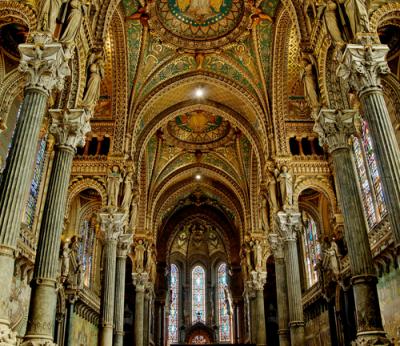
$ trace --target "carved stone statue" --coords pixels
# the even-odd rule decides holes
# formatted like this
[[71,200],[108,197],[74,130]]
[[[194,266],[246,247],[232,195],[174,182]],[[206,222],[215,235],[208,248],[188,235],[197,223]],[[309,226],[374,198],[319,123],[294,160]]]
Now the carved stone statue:
[[62,253],[61,258],[61,280],[64,282],[67,278],[69,273],[70,263],[70,259],[71,251],[72,251],[69,246],[69,242],[65,242],[63,245]]
[[131,215],[129,224],[131,228],[134,228],[137,216],[138,207],[139,199],[139,192],[136,188],[133,192],[133,195],[131,199]]
[[336,280],[338,281],[340,277],[340,262],[339,258],[340,258],[339,254],[339,250],[337,245],[335,241],[331,240],[330,246],[326,251],[325,249],[325,254],[328,258],[328,263],[329,267],[333,274]]
[[293,206],[293,181],[291,173],[288,171],[288,167],[286,166],[282,166],[281,173],[279,174],[278,181],[280,185],[280,189],[283,207],[289,207]]
[[56,27],[56,21],[59,14],[62,3],[64,3],[68,0],[43,0],[41,10],[39,17],[39,25],[38,29],[41,30],[50,32],[53,35]]
[[146,248],[145,247],[143,240],[139,239],[135,248],[135,271],[138,273],[142,273],[144,270],[144,260]]
[[61,37],[60,41],[64,43],[69,44],[73,43],[78,32],[79,31],[83,16],[83,12],[86,11],[86,5],[83,4],[81,0],[71,0],[69,4],[70,8],[69,10],[65,28]]
[[262,246],[259,240],[256,240],[254,246],[255,262],[256,266],[256,270],[258,270],[262,269],[263,255],[263,251]]
[[265,171],[267,182],[266,180],[268,192],[268,200],[270,204],[271,211],[276,211],[278,208],[277,191],[276,187],[277,181],[277,176],[279,172],[276,173],[277,175],[273,174],[267,167]]
[[303,81],[305,94],[306,99],[310,106],[313,110],[317,109],[321,106],[320,105],[319,99],[317,91],[317,86],[316,79],[314,75],[313,66],[311,63],[306,60],[303,60],[303,68],[302,72],[301,77]]
[[132,177],[133,173],[131,172],[130,172],[125,176],[124,187],[123,198],[121,206],[124,211],[128,211],[130,206],[133,195],[133,181]]
[[346,14],[349,20],[351,29],[354,36],[358,33],[363,32],[369,32],[369,19],[367,5],[365,0],[342,0],[339,2],[344,3]]
[[114,166],[111,172],[109,172],[107,180],[108,205],[110,207],[118,207],[118,198],[120,189],[120,185],[122,182],[122,180],[120,172],[118,166]]
[[261,199],[260,210],[261,228],[265,231],[263,232],[268,232],[269,227],[268,226],[268,214],[267,210],[268,206],[267,205],[267,198],[265,194],[264,194]]
[[100,97],[100,91],[101,81],[104,76],[104,62],[103,58],[99,57],[96,58],[93,53],[90,60],[94,61],[90,63],[89,73],[90,73],[86,88],[85,94],[82,102],[82,106],[91,109],[95,107],[97,102]]
[[335,43],[344,43],[341,31],[338,24],[337,17],[337,6],[335,2],[331,0],[329,0],[325,3],[318,7],[318,18],[323,14],[323,19],[327,28],[328,32]]

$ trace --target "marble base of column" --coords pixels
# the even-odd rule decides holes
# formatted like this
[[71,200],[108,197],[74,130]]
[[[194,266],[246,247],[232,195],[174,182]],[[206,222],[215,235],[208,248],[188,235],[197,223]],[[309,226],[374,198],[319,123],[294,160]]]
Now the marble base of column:
[[299,345],[304,345],[305,336],[304,331],[304,322],[302,321],[293,321],[289,322],[290,335],[291,345],[296,345],[301,346]]
[[279,345],[280,346],[290,346],[290,334],[289,329],[278,329]]

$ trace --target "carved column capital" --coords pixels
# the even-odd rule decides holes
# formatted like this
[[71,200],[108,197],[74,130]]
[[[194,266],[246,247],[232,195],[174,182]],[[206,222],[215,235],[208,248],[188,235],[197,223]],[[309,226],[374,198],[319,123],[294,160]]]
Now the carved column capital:
[[278,234],[270,234],[268,237],[271,250],[275,259],[283,259],[284,257],[284,247],[282,239]]
[[299,212],[277,212],[277,221],[278,227],[280,234],[284,241],[296,241],[297,236],[297,232],[300,228],[301,223],[300,219],[301,215]]
[[342,60],[337,70],[338,76],[348,81],[353,88],[360,94],[371,89],[381,88],[380,78],[382,74],[386,74],[390,72],[386,59],[386,56],[389,50],[388,45],[376,44],[348,44],[343,55]]
[[70,75],[71,71],[68,65],[68,61],[70,57],[68,52],[64,52],[61,44],[52,40],[50,35],[43,33],[34,33],[32,37],[33,39],[31,43],[25,43],[18,46],[21,56],[19,68],[20,71],[26,74],[27,78],[26,84],[26,88],[39,90],[49,95],[54,88],[61,90],[64,85],[64,78]]
[[266,282],[267,277],[267,273],[265,272],[257,271],[253,271],[249,274],[251,274],[251,278],[249,287],[256,291],[263,290]]
[[320,145],[327,145],[330,153],[338,149],[344,148],[348,148],[350,136],[356,133],[356,129],[355,122],[357,118],[357,112],[354,110],[339,110],[321,109],[313,129],[319,136]]
[[125,258],[126,257],[129,250],[130,246],[132,243],[132,234],[123,234],[119,236],[117,247],[117,257],[121,257]]
[[66,110],[54,109],[49,111],[52,119],[52,123],[48,131],[55,137],[55,145],[71,147],[74,151],[78,147],[84,146],[86,134],[92,130],[89,122],[90,118],[90,113],[82,109],[70,109]]
[[109,213],[105,212],[99,214],[101,221],[101,228],[104,233],[106,241],[118,241],[119,237],[123,232],[124,223],[125,219],[125,213]]
[[136,289],[136,291],[140,291],[144,292],[147,287],[147,283],[149,282],[149,276],[147,272],[142,272],[144,273],[132,273],[133,284],[135,285]]

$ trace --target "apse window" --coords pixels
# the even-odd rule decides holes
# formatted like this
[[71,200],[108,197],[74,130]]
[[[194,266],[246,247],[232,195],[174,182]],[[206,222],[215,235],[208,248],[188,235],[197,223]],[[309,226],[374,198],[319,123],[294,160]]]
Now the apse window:
[[194,324],[200,322],[205,323],[206,312],[205,303],[205,270],[200,266],[195,266],[192,271],[192,323]]
[[176,342],[178,342],[178,315],[179,303],[178,299],[179,295],[179,271],[178,267],[174,264],[171,265],[170,282],[170,295],[169,299],[170,305],[168,320],[168,340],[169,344]]

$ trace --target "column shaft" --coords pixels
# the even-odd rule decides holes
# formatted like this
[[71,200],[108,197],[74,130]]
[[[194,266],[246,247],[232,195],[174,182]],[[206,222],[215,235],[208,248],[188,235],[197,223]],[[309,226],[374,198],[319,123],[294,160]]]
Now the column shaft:
[[115,312],[114,317],[115,321],[114,346],[123,346],[124,324],[124,314],[125,282],[126,260],[126,256],[117,256],[116,275],[115,300]]
[[145,346],[144,343],[144,329],[143,331],[144,323],[144,302],[145,288],[141,285],[136,287],[135,311],[135,325],[134,329],[135,333],[135,346]]
[[283,258],[275,258],[276,287],[277,291],[277,298],[278,320],[278,326],[279,342],[280,346],[290,346],[290,341],[288,325],[289,325],[288,300],[287,290],[286,275],[286,270],[284,260]]
[[374,149],[376,152],[376,158],[382,182],[383,188],[385,192],[384,196],[385,202],[387,206],[389,217],[396,242],[400,245],[400,223],[397,221],[400,220],[400,153],[394,130],[387,109],[382,90],[380,87],[376,87],[360,94],[360,101],[362,102],[366,117],[374,144]]
[[9,301],[11,285],[14,269],[14,251],[19,233],[21,221],[26,203],[27,194],[31,181],[31,175],[35,159],[38,137],[43,117],[45,112],[48,95],[34,89],[28,89],[25,94],[7,162],[6,168],[3,173],[0,189],[0,279],[2,286],[0,293],[0,330],[2,325],[8,326],[9,320]]
[[42,222],[40,230],[34,274],[32,282],[32,292],[27,331],[25,340],[48,340],[53,341],[54,329],[54,321],[57,299],[56,283],[59,257],[59,251],[66,201],[68,184],[71,170],[74,151],[71,147],[63,146],[57,146],[49,184]]
[[114,309],[115,289],[116,263],[117,239],[107,239],[105,243],[104,250],[104,273],[102,305],[102,327],[100,339],[100,346],[109,346],[113,344],[113,333],[114,313]]
[[295,239],[285,239],[286,251],[286,269],[288,292],[289,318],[290,337],[292,346],[299,346],[304,345],[304,327],[303,316],[302,297],[298,257],[297,244]]
[[265,346],[266,344],[266,328],[265,319],[264,298],[264,294],[263,290],[257,290],[256,293],[256,298],[255,300],[257,312],[256,314],[257,318],[256,325],[257,330],[256,331],[256,340],[257,346]]
[[345,235],[349,252],[350,266],[353,277],[352,278],[356,310],[358,336],[368,335],[372,332],[376,334],[384,334],[383,330],[376,284],[377,280],[375,274],[366,226],[362,209],[362,202],[357,187],[354,183],[356,179],[349,149],[345,148],[336,150],[332,154],[338,185],[339,195],[345,222]]

